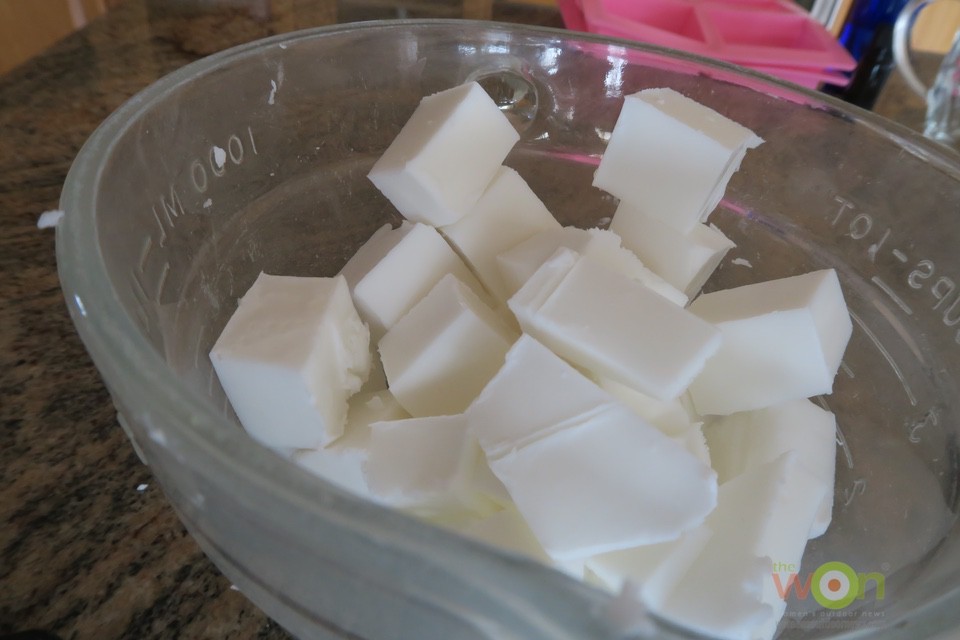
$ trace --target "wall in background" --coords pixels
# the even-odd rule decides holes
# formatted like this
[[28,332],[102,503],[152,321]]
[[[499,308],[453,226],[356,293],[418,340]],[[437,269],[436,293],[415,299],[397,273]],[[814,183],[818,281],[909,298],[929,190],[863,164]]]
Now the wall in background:
[[955,33],[960,27],[960,2],[939,2],[923,9],[917,20],[914,30],[913,46],[917,49],[942,53],[946,53],[950,46]]
[[54,43],[121,2],[123,0],[0,0],[0,75],[44,50]]

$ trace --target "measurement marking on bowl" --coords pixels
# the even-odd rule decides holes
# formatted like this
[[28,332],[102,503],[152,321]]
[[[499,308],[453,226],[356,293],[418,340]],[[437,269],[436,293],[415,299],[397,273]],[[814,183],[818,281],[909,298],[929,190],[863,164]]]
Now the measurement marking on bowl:
[[[227,137],[226,149],[214,144],[202,155],[193,159],[189,166],[190,184],[196,193],[204,194],[211,185],[210,172],[216,180],[224,176],[228,171],[227,157],[233,165],[238,166],[242,164],[247,156],[244,141],[237,133],[232,133]],[[249,143],[249,148],[253,155],[259,155],[252,127],[246,126],[246,138]],[[177,196],[175,186],[171,183],[171,200]]]
[[[836,424],[836,440],[844,454],[848,468],[853,469],[854,467],[854,462],[853,455],[846,438],[838,422]],[[829,411],[830,410],[826,403],[823,403],[822,408]]]
[[852,370],[845,362],[841,361],[840,366],[841,369],[849,378],[854,379],[855,377],[854,373]]
[[157,213],[155,208],[151,207],[151,210],[159,228],[160,233],[159,242],[160,247],[164,247],[167,237],[166,232],[162,223]]
[[872,276],[871,281],[879,288],[902,310],[908,315],[913,315],[913,310],[892,290],[893,289],[877,276]]
[[194,364],[195,368],[199,369],[200,365],[201,348],[203,344],[206,330],[206,326],[201,326],[200,330],[198,333],[194,351],[195,356],[194,360]]
[[[874,219],[870,214],[861,211],[856,213],[848,222],[846,234],[855,240],[863,240],[870,234],[874,227]],[[913,310],[895,291],[892,287],[875,274],[870,280],[903,311],[908,315],[913,315]],[[879,239],[869,244],[866,250],[867,256],[871,263],[876,263],[878,255],[881,249],[892,235],[892,230],[888,227],[884,231]],[[858,207],[853,202],[841,196],[834,196],[834,200],[841,205],[831,221],[831,226],[836,227],[844,217],[846,213],[855,211]],[[901,263],[907,262],[907,256],[903,251],[897,248],[893,248],[890,253]]]
[[[180,197],[173,184],[170,184],[169,190],[170,196],[169,202],[166,197],[161,194],[159,198],[160,209],[163,213],[171,229],[174,227],[174,220],[185,214],[185,211]],[[152,206],[155,215],[160,221],[160,217],[155,205]]]
[[860,478],[855,480],[854,481],[852,487],[845,488],[843,492],[844,498],[844,507],[848,507],[858,495],[864,495],[867,483],[865,479]]
[[[836,443],[840,448],[844,455],[848,468],[853,469],[854,465],[853,455],[839,424],[835,419],[835,439]],[[832,410],[823,395],[819,395],[810,399],[825,411],[832,413]]]
[[167,280],[168,275],[170,270],[170,266],[168,262],[164,262],[158,281],[156,293],[154,300],[157,304],[160,304]]
[[[960,288],[954,279],[946,275],[938,274],[937,264],[929,258],[922,258],[917,260],[905,279],[908,287],[913,290],[929,292],[934,301],[932,310],[941,312],[940,319],[943,325],[952,328],[960,323]],[[879,231],[874,219],[870,214],[860,210],[857,204],[845,197],[835,195],[834,199],[840,206],[834,211],[827,214],[831,226],[856,241],[867,242],[872,233],[874,238]],[[874,275],[870,280],[907,315],[913,315],[913,309],[897,291],[899,287]],[[866,249],[867,256],[872,263],[876,263],[882,249],[894,235],[889,226],[880,234],[880,238],[870,243]],[[888,253],[899,263],[906,264],[910,261],[906,252],[898,247],[892,247]],[[960,330],[953,334],[953,341],[960,346]]]
[[[189,183],[187,192],[191,186],[198,195],[206,192],[211,186],[210,172],[215,179],[225,175],[231,165],[238,166],[251,157],[259,155],[252,127],[248,126],[244,137],[237,133],[231,133],[227,138],[224,148],[214,144],[189,163],[187,171],[176,174]],[[160,194],[152,199],[151,212],[157,224],[159,234],[148,233],[142,243],[136,272],[146,277],[147,265],[157,243],[161,249],[166,247],[168,236],[173,234],[177,227],[177,221],[189,214],[194,215],[204,215],[212,204],[212,199],[208,197],[198,210],[188,210],[181,195],[185,186],[170,181],[168,192]],[[170,268],[169,262],[164,262],[160,269],[155,286],[156,294],[152,301],[159,303],[163,296]],[[134,275],[137,286],[143,295],[142,303],[146,304],[151,299],[145,295],[145,285]],[[193,200],[187,199],[189,205]]]
[[867,250],[868,257],[870,258],[871,262],[876,262],[876,256],[880,249],[889,237],[892,231],[888,228],[884,233],[880,240],[870,245]]
[[243,144],[239,137],[235,134],[233,134],[228,138],[227,151],[230,159],[236,166],[242,163],[244,156],[244,149]]
[[148,336],[152,336],[152,333],[150,329],[148,318],[145,312],[142,308],[137,308],[135,312],[138,320],[143,327]]
[[914,335],[901,319],[895,311],[879,300],[874,301],[874,306],[881,315],[886,319],[890,326],[897,334],[903,342],[910,350],[916,361],[925,367],[927,363],[927,356],[917,343]]
[[146,294],[145,290],[142,284],[135,274],[131,274],[131,279],[134,285],[133,289],[138,302],[143,305],[149,302],[149,298]]
[[899,380],[912,406],[917,406],[917,401],[900,368],[889,352],[877,337],[862,320],[852,311],[849,313],[854,322],[858,325],[865,335],[870,339],[881,354],[888,363],[896,376]]
[[939,426],[939,417],[937,408],[933,407],[926,412],[921,419],[908,425],[910,429],[908,439],[911,443],[918,444],[923,442],[919,432],[929,426]]
[[142,284],[135,274],[131,274],[132,288],[137,304],[135,312],[139,321],[146,331],[148,335],[151,335],[150,325],[144,308],[150,301]]
[[138,270],[141,275],[143,275],[147,259],[148,259],[153,247],[153,243],[152,236],[147,235],[144,240],[141,250],[138,263]]

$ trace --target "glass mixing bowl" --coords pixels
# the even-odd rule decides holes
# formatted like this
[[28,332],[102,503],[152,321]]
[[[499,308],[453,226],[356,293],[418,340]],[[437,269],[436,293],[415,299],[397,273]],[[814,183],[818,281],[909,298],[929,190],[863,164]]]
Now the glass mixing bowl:
[[[927,638],[960,622],[960,535],[956,529],[960,339],[959,166],[937,147],[901,127],[813,92],[687,55],[570,32],[486,23],[427,21],[338,26],[276,37],[232,49],[180,69],[131,99],[93,134],[70,169],[61,201],[67,215],[57,231],[58,269],[73,320],[113,396],[121,424],[198,543],[240,590],[294,634],[304,638],[549,640],[624,637],[632,619],[623,601],[541,566],[352,497],[255,444],[237,427],[206,355],[241,296],[259,273],[333,275],[376,228],[399,217],[364,176],[424,95],[478,78],[523,134],[507,162],[522,174],[563,224],[602,225],[616,205],[590,182],[625,95],[647,87],[671,87],[745,124],[767,140],[747,157],[711,220],[739,244],[707,286],[716,289],[833,266],[840,273],[855,330],[832,396],[818,399],[837,414],[840,427],[834,522],[827,534],[808,545],[803,571],[837,560],[883,584],[842,610],[823,609],[810,597],[793,597],[781,630],[783,638],[856,637]],[[656,638],[691,637],[655,619]]]

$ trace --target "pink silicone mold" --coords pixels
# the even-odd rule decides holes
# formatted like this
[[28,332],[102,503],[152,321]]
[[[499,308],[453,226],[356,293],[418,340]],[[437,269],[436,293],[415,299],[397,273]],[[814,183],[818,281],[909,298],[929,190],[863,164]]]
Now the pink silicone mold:
[[559,0],[560,11],[568,28],[635,40],[687,51],[743,65],[810,87],[816,87],[821,82],[844,85],[846,78],[841,72],[852,70],[856,63],[846,50],[799,6],[787,0]]

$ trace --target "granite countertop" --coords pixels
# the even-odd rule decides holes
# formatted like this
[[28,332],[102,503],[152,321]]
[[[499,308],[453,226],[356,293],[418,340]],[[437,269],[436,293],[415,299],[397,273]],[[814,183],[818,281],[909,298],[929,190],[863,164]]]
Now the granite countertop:
[[[465,17],[562,26],[558,13],[547,5],[504,1],[461,0],[131,0],[0,80],[0,410],[0,550],[0,635],[38,628],[67,639],[286,638],[286,633],[231,587],[190,538],[118,427],[111,401],[72,326],[61,295],[56,270],[53,233],[36,229],[38,214],[57,207],[60,190],[71,161],[94,128],[126,99],[164,74],[207,54],[266,35],[337,22],[390,17]],[[895,77],[876,109],[916,128],[922,123],[922,103]]]

